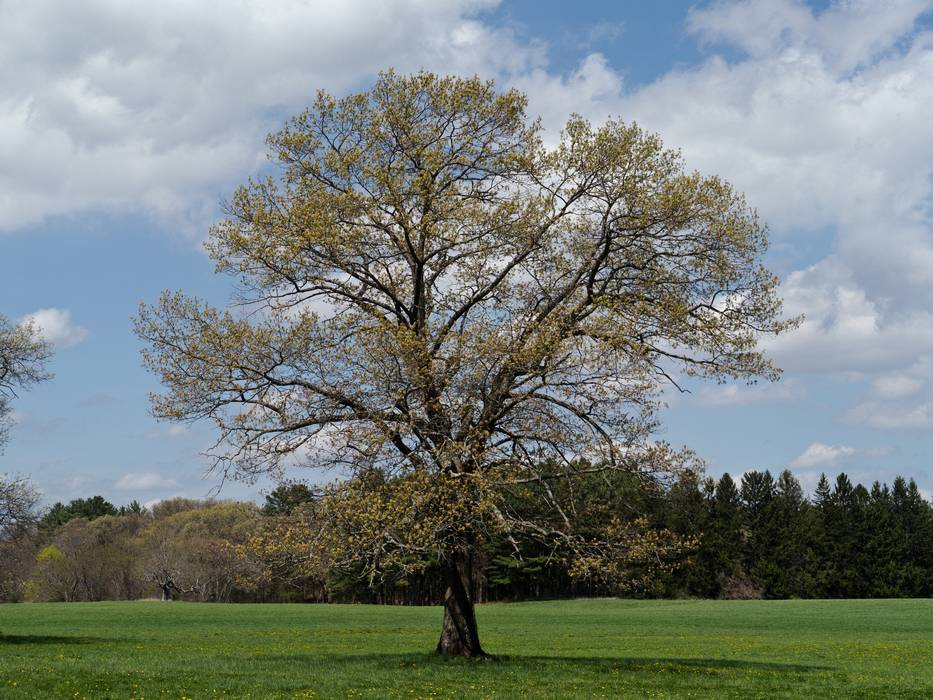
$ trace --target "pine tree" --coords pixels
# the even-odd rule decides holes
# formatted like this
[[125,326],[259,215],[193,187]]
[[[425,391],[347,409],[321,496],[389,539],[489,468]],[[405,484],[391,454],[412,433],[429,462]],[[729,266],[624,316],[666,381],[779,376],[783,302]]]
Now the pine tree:
[[858,544],[852,532],[858,519],[855,491],[850,480],[845,473],[839,473],[827,506],[824,510],[824,521],[829,543],[828,553],[832,576],[828,583],[828,597],[851,597],[855,591],[858,575],[855,557],[855,549]]
[[743,523],[745,535],[744,560],[744,570],[753,578],[760,581],[766,588],[773,577],[774,572],[770,557],[776,544],[774,528],[774,524],[771,519],[770,506],[774,497],[774,481],[769,471],[762,472],[750,471],[743,475],[741,483],[741,498],[743,509]]
[[769,504],[766,514],[773,536],[773,547],[767,560],[771,568],[771,574],[767,581],[767,595],[774,598],[801,597],[808,596],[814,587],[812,574],[808,569],[808,563],[812,558],[812,536],[807,520],[811,508],[805,498],[800,484],[789,470],[783,470],[776,483],[774,497]]
[[662,525],[684,538],[700,538],[697,548],[690,557],[687,566],[672,573],[665,584],[667,595],[709,595],[713,592],[709,582],[715,579],[711,563],[713,559],[710,541],[704,536],[711,521],[711,514],[699,475],[693,471],[687,471],[678,478],[668,491],[664,500],[665,508]]
[[742,514],[741,503],[736,485],[729,474],[725,472],[716,485],[712,513],[712,520],[707,536],[713,549],[713,571],[718,588],[719,595],[733,595],[729,589],[745,579],[745,573],[742,568],[743,552]]

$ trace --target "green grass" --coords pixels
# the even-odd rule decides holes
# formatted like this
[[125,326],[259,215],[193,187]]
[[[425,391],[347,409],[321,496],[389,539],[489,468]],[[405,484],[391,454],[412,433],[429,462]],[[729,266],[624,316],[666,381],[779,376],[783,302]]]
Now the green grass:
[[652,601],[582,600],[482,606],[478,614],[485,648],[499,658],[487,662],[436,658],[431,654],[440,626],[440,608],[295,605],[221,605],[147,602],[80,604],[33,604],[0,606],[0,698],[183,698],[591,698],[784,698],[933,698],[933,600],[842,601]]

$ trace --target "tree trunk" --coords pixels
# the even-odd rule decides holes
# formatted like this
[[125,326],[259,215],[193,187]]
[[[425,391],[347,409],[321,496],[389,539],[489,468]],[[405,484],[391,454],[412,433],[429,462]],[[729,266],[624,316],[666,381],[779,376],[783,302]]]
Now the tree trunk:
[[447,656],[484,657],[488,656],[481,648],[475,614],[472,587],[472,564],[470,556],[464,553],[457,553],[444,569],[448,585],[444,598],[444,614],[442,632],[436,650],[437,654]]

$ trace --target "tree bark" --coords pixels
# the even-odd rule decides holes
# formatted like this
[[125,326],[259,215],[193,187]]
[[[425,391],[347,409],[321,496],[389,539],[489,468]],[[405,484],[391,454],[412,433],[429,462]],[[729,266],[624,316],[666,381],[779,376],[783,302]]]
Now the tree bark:
[[481,647],[475,615],[473,596],[472,566],[471,557],[465,553],[457,553],[446,566],[447,587],[444,599],[444,614],[442,632],[436,650],[438,655],[482,658],[488,656]]

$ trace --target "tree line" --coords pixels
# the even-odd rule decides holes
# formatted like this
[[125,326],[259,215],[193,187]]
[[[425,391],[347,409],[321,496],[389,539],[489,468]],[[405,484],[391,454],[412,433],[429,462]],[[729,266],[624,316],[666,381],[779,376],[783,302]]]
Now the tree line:
[[[627,560],[625,581],[576,576],[569,563],[540,542],[497,534],[481,542],[474,565],[474,597],[481,601],[623,594],[644,597],[764,598],[927,597],[933,595],[933,511],[914,481],[898,477],[890,484],[855,485],[844,472],[831,483],[824,474],[810,499],[789,470],[774,478],[769,471],[749,471],[736,482],[728,473],[716,480],[687,471],[666,487],[641,481],[629,473],[603,473],[582,479],[575,487],[590,490],[580,501],[593,505],[578,517],[582,527],[595,531],[613,522],[640,523],[679,542],[666,566],[647,568],[646,562]],[[0,530],[0,600],[84,601],[154,597],[202,601],[329,602],[345,601],[402,604],[436,604],[443,599],[446,584],[440,564],[428,558],[420,566],[388,567],[377,580],[361,570],[302,561],[297,550],[277,549],[273,556],[261,544],[301,512],[303,528],[318,499],[316,492],[303,483],[285,483],[266,496],[263,507],[252,502],[170,499],[146,509],[135,502],[118,508],[100,496],[56,504],[40,513],[33,488],[23,479],[5,479],[3,494],[16,499],[17,519],[7,518]],[[535,499],[532,491],[512,498]]]

